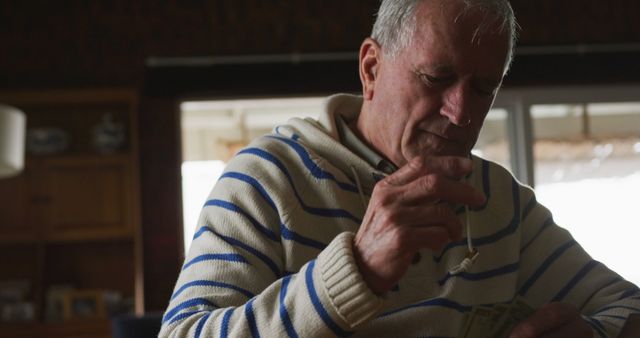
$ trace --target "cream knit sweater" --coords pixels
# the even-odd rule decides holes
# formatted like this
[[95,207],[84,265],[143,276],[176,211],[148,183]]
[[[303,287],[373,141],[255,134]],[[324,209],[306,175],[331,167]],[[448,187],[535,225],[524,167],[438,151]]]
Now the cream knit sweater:
[[232,159],[206,201],[197,226],[197,231],[163,319],[161,337],[324,337],[349,335],[367,337],[456,337],[471,306],[509,302],[518,294],[534,307],[553,301],[574,303],[592,326],[596,337],[615,337],[629,314],[640,311],[639,289],[588,256],[566,230],[555,225],[548,210],[536,202],[533,191],[517,182],[504,168],[474,156],[474,170],[468,181],[486,194],[488,201],[484,207],[466,213],[462,207],[457,210],[460,217],[469,217],[474,244],[481,253],[469,271],[453,276],[447,271],[461,262],[466,252],[466,239],[450,244],[441,252],[424,251],[395,288],[383,297],[375,296],[363,281],[353,258],[352,241],[365,212],[365,206],[377,179],[384,176],[338,142],[334,116],[338,112],[350,120],[357,116],[361,103],[358,97],[337,94],[327,100],[325,112],[319,121],[294,119],[287,125],[276,128],[273,134],[259,138]]

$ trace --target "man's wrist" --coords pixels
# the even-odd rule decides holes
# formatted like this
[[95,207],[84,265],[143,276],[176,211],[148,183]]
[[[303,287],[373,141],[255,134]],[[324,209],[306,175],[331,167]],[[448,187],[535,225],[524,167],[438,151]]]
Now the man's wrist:
[[384,301],[370,289],[360,273],[354,257],[353,246],[354,233],[346,232],[337,236],[319,256],[317,260],[319,277],[324,285],[327,297],[338,314],[351,329],[376,316]]

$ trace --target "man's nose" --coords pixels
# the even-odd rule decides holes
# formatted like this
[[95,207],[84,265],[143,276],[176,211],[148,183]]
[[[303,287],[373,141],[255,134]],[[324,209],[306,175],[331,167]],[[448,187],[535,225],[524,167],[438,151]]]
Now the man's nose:
[[472,121],[470,111],[470,91],[464,83],[460,83],[447,89],[444,93],[443,104],[441,108],[441,115],[445,116],[452,124],[462,127],[468,126]]

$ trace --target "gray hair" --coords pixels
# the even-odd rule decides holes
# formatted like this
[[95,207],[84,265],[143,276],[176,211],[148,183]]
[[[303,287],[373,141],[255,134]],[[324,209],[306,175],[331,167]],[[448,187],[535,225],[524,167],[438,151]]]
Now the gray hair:
[[[416,9],[421,2],[427,0],[382,0],[373,28],[371,35],[382,47],[385,53],[393,57],[397,56],[403,49],[409,46],[416,28],[416,18],[415,13]],[[509,32],[510,38],[510,48],[511,46],[509,65],[511,60],[517,39],[518,27],[513,10],[508,0],[460,0],[464,5],[464,11],[458,15],[457,19],[473,8],[495,14],[498,20],[501,20],[500,30]],[[473,38],[474,40],[487,30],[490,23],[485,21],[475,30]],[[451,0],[439,0],[443,2]]]

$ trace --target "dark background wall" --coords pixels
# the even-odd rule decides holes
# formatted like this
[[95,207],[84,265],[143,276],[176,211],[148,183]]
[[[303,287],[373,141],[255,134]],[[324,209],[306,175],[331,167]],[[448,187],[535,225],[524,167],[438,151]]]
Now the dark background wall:
[[[139,88],[141,93],[139,120],[142,215],[144,238],[146,304],[148,310],[159,310],[165,306],[182,260],[179,162],[181,157],[177,99],[194,91],[217,91],[225,95],[260,93],[284,94],[289,92],[357,89],[355,64],[351,61],[338,63],[327,71],[323,65],[277,65],[152,69],[144,66],[148,57],[183,57],[307,53],[356,52],[362,39],[369,34],[378,0],[138,0],[68,0],[56,1],[34,0],[1,0],[0,5],[0,89],[123,86]],[[640,19],[640,0],[511,0],[521,27],[520,52],[507,80],[507,85],[541,85],[640,82]]]
[[[362,38],[368,35],[378,0],[192,0],[188,1],[162,0],[105,0],[97,1],[75,0],[52,1],[40,0],[3,0],[0,4],[0,37],[3,47],[0,57],[0,87],[33,87],[136,84],[141,81],[145,59],[150,56],[197,56],[356,51]],[[511,0],[522,27],[521,46],[592,44],[640,42],[640,2],[633,0]]]

